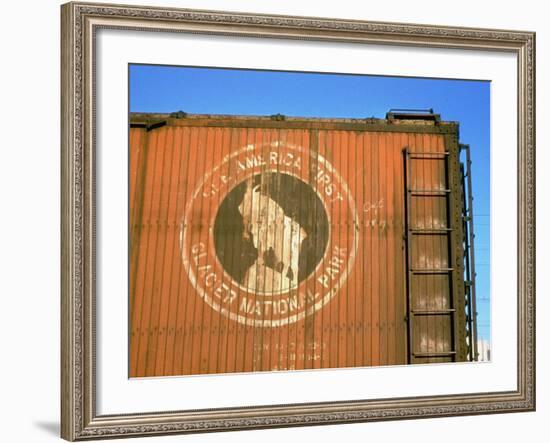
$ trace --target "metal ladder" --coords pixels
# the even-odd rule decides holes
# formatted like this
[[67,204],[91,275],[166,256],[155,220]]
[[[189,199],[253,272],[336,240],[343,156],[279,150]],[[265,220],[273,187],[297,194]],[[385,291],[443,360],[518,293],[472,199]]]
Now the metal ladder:
[[477,342],[477,319],[476,296],[476,280],[474,246],[474,225],[473,202],[471,172],[470,145],[460,144],[461,151],[465,152],[466,159],[460,166],[463,198],[462,203],[463,236],[464,254],[465,284],[465,298],[467,338],[468,338],[467,344],[468,360],[473,361],[477,361],[479,356]]
[[[449,159],[449,152],[440,153],[426,152],[411,152],[408,147],[404,149],[405,165],[406,205],[406,231],[405,235],[407,268],[407,283],[406,290],[407,294],[408,354],[409,363],[425,362],[427,358],[434,358],[447,357],[455,361],[457,352],[454,333],[456,309],[453,305],[453,294],[452,275],[455,270],[451,267],[431,268],[413,268],[415,254],[413,240],[417,236],[445,236],[447,247],[447,263],[451,263],[449,254],[451,250],[450,244],[452,229],[450,225],[450,218]],[[419,318],[428,316],[434,318],[441,316],[449,316],[451,329],[449,333],[451,341],[451,348],[442,352],[431,352],[415,348],[415,335]],[[416,308],[413,288],[419,275],[427,277],[442,275],[448,275],[449,300],[448,309],[435,309],[421,310]],[[438,199],[445,199],[446,214],[445,227],[439,228],[422,228],[416,227],[411,215],[415,206],[418,202],[418,197]],[[414,160],[428,160],[436,162],[443,162],[445,173],[445,189],[412,189],[416,172],[413,166]]]

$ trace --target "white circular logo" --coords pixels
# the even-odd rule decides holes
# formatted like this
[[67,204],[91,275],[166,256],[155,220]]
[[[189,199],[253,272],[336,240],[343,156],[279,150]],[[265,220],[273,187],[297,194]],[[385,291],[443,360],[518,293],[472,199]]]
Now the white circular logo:
[[292,323],[325,306],[338,292],[352,268],[357,248],[356,215],[355,205],[347,186],[329,162],[319,154],[282,141],[247,146],[226,157],[201,179],[186,207],[180,235],[183,262],[191,282],[199,294],[210,307],[233,320],[248,325],[274,327]]

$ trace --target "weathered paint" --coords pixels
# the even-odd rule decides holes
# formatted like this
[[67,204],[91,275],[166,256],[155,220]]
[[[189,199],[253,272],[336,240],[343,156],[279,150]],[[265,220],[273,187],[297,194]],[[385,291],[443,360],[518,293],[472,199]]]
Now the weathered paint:
[[[458,128],[454,124],[419,121],[392,125],[384,120],[355,121],[252,118],[193,116],[177,119],[163,115],[131,115],[130,143],[130,377],[387,365],[461,360],[461,353],[446,356],[410,357],[416,353],[437,354],[463,349],[460,319],[455,314],[438,312],[447,309],[463,310],[456,273],[408,277],[408,244],[413,269],[451,268],[461,235],[410,235],[408,229],[454,229],[455,195],[459,192],[449,180],[452,162],[458,162],[458,156],[449,156],[449,165],[431,158],[410,160],[416,172],[406,177],[406,152],[441,153],[449,150]],[[420,201],[410,205],[407,227],[407,178],[412,189],[441,190],[451,186],[450,194],[442,198],[411,197]],[[299,270],[312,269],[310,274],[296,283],[297,249],[302,257]],[[423,310],[423,314],[410,318],[409,301],[413,310]],[[249,202],[236,205],[240,191]],[[323,207],[329,224],[324,228]],[[243,220],[250,227],[244,235]],[[327,241],[323,240],[322,229],[327,230]],[[320,260],[315,253],[323,246]]]

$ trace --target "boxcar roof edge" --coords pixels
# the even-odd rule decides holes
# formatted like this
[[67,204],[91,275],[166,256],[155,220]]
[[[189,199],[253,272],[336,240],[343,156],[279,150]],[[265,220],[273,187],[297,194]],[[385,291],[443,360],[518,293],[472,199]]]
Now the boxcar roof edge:
[[344,130],[355,131],[385,132],[422,133],[458,134],[459,128],[458,122],[448,121],[417,119],[383,119],[371,117],[367,118],[328,118],[294,117],[277,114],[268,116],[250,115],[195,114],[188,114],[180,111],[175,113],[130,113],[130,127],[143,127],[149,131],[162,126],[197,126],[242,128],[246,127],[292,129]]

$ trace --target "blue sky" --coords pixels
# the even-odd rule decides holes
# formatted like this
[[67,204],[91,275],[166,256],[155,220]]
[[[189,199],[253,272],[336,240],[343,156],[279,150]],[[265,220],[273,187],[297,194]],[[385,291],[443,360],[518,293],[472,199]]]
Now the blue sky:
[[488,339],[490,334],[489,296],[490,286],[490,174],[490,82],[447,79],[438,79],[266,71],[139,65],[129,65],[130,81],[129,102],[130,112],[146,112],[167,113],[180,110],[190,113],[253,115],[270,115],[278,113],[291,116],[344,118],[385,117],[386,112],[392,108],[419,109],[433,108],[445,121],[458,121],[460,125],[460,142],[471,145],[476,243],[475,250],[477,279],[478,325],[479,336]]

